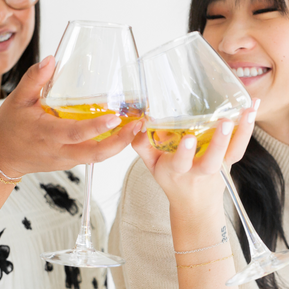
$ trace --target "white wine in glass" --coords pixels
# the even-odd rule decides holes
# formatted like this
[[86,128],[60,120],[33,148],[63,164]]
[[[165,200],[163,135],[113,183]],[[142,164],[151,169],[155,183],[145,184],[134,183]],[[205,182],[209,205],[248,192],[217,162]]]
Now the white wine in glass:
[[[145,99],[142,93],[139,75],[139,69],[137,61],[138,54],[131,28],[130,26],[117,24],[87,21],[73,21],[68,24],[58,48],[55,56],[56,64],[54,74],[43,90],[41,100],[41,105],[46,112],[60,118],[71,119],[79,121],[98,117],[107,114],[113,114],[119,116],[122,121],[118,127],[95,137],[95,141],[100,141],[118,132],[123,126],[132,121],[143,118],[145,109]],[[93,164],[86,164],[85,182],[84,203],[80,231],[74,248],[62,251],[43,253],[40,257],[49,262],[68,266],[85,267],[113,267],[122,265],[125,261],[119,257],[95,250],[92,244],[90,224],[90,203],[92,184]]]

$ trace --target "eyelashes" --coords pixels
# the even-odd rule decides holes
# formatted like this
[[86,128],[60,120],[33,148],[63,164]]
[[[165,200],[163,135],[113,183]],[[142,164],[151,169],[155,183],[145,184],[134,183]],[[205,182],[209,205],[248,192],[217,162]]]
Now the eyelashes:
[[268,8],[260,9],[253,12],[253,15],[257,15],[259,14],[273,12],[277,11],[279,10],[275,7],[270,7]]
[[208,15],[207,13],[206,18],[208,20],[213,20],[217,19],[226,18],[224,16],[220,15]]
[[[275,7],[267,7],[269,8],[260,9],[253,11],[253,15],[257,15],[262,14],[273,12],[279,11],[279,9]],[[225,17],[226,16],[220,15],[212,15],[206,14],[206,19],[209,20],[224,19]]]

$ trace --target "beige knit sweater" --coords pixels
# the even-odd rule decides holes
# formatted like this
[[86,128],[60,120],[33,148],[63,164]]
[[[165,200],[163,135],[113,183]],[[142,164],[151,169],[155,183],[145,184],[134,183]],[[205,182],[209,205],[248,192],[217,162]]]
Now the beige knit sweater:
[[[109,243],[109,253],[121,256],[126,259],[126,264],[122,267],[112,269],[112,274],[117,289],[178,289],[177,272],[171,233],[169,214],[169,203],[164,192],[156,182],[140,158],[137,158],[132,164],[127,174],[124,184],[116,218],[110,234]],[[254,129],[254,135],[259,142],[272,154],[278,163],[283,173],[286,185],[286,196],[289,192],[289,167],[288,163],[289,159],[289,146],[286,145],[273,138],[257,127]],[[236,270],[239,271],[247,265],[241,249],[234,227],[238,222],[238,217],[229,195],[225,192],[224,203],[227,214],[227,224]],[[285,198],[284,217],[284,227],[287,238],[289,238],[289,198]],[[279,288],[289,288],[289,266],[279,271],[279,275],[286,281],[287,286]],[[258,289],[256,282],[251,282],[238,287],[241,289]],[[286,249],[283,245],[277,244],[277,251]]]

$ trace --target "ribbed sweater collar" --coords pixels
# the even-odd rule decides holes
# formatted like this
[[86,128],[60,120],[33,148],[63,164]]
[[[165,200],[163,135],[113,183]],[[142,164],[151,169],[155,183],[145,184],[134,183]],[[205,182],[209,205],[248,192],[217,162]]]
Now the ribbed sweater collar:
[[288,145],[281,142],[268,134],[259,127],[255,126],[254,132],[253,134],[257,141],[274,157],[280,167],[281,170],[283,174],[283,176],[285,180],[289,180],[289,147]]

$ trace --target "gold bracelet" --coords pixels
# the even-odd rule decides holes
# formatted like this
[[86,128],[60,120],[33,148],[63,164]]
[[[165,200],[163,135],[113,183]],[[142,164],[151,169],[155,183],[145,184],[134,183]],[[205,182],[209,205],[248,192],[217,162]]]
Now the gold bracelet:
[[205,263],[193,265],[178,265],[175,267],[180,268],[194,268],[207,265],[220,261],[221,261],[231,258],[229,257],[233,257],[233,254],[230,255],[230,256],[215,260]]
[[15,186],[19,183],[21,182],[22,178],[20,180],[16,181],[6,181],[2,178],[0,176],[0,182],[4,183],[5,184],[10,184],[11,186],[11,184]]

